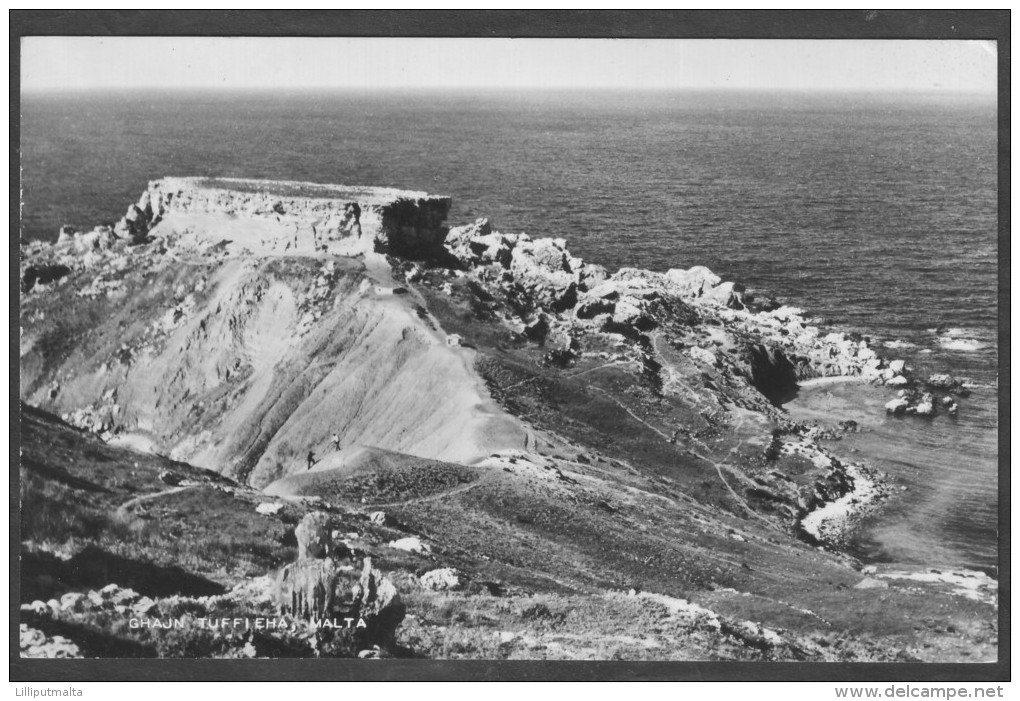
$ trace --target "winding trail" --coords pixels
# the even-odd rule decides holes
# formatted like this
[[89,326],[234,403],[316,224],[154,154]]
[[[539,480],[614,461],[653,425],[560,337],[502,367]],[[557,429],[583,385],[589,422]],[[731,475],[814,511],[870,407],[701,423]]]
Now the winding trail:
[[422,497],[417,497],[395,502],[377,504],[373,504],[372,508],[388,507],[388,508],[418,504],[434,501],[464,493],[470,490],[492,481],[492,476],[488,475],[484,475],[467,484],[442,492]]
[[141,503],[184,491],[195,488],[200,485],[187,485],[175,487],[159,492],[142,495],[134,498],[120,505],[116,511],[116,516],[124,516],[129,509]]

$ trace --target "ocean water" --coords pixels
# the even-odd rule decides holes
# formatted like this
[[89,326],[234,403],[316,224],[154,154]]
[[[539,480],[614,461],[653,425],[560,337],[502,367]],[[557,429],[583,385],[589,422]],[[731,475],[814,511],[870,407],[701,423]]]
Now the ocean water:
[[[966,503],[962,518],[942,519],[930,529],[962,551],[940,555],[942,564],[988,566],[994,561],[997,347],[997,142],[995,101],[968,96],[708,92],[408,93],[276,93],[242,94],[152,92],[27,95],[21,101],[22,238],[54,239],[60,224],[88,227],[117,220],[151,180],[167,175],[233,176],[411,188],[454,197],[451,225],[489,216],[498,230],[566,238],[574,254],[610,267],[633,266],[658,270],[704,264],[724,277],[770,293],[832,326],[862,332],[890,357],[902,357],[919,370],[968,376],[983,388],[963,403],[959,417],[910,424],[909,439],[964,463],[969,476],[900,500],[909,522],[921,527],[939,505]],[[909,537],[871,530],[862,537],[862,546],[876,558],[923,559],[925,542],[913,542],[910,556],[895,544]],[[929,452],[900,449],[888,472],[909,485],[939,483],[919,468],[932,465]],[[964,554],[968,543],[978,543],[981,557]]]

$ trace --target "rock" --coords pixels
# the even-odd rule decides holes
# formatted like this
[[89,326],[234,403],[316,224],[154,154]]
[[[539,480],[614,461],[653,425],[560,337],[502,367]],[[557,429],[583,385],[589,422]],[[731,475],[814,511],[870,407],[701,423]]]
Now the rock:
[[887,413],[897,415],[904,413],[909,405],[909,402],[904,398],[896,398],[886,403],[885,408]]
[[305,618],[322,618],[331,617],[342,607],[344,587],[340,586],[343,572],[335,561],[324,559],[299,559],[298,561],[282,568],[278,573],[274,598],[282,615],[286,613]]
[[178,486],[183,482],[183,478],[172,471],[164,470],[159,473],[159,479],[166,484],[173,486]]
[[144,617],[148,616],[157,609],[157,604],[152,599],[147,596],[143,596],[131,606],[131,609],[134,614],[139,617]]
[[71,273],[71,268],[66,265],[60,264],[34,264],[28,266],[22,271],[21,282],[21,291],[26,294],[36,288],[37,285],[49,285],[63,278]]
[[295,533],[298,543],[298,560],[309,559],[319,559],[328,557],[333,549],[333,545],[328,515],[322,512],[314,512],[305,515],[296,528]]
[[951,415],[956,415],[958,412],[958,405],[954,402],[947,407],[947,412]]
[[582,297],[575,309],[575,315],[580,319],[591,319],[602,314],[613,314],[616,305],[611,301],[603,298],[594,297],[589,295]]
[[900,359],[890,361],[889,368],[895,376],[896,375],[900,374],[904,371],[905,365],[905,361]]
[[694,346],[687,351],[689,356],[694,360],[698,362],[713,366],[717,364],[717,359],[716,355],[709,351],[696,346]]
[[370,514],[369,519],[371,523],[378,525],[385,525],[388,523],[387,514],[382,511],[377,511]]
[[126,604],[130,605],[138,601],[142,596],[130,588],[119,589],[119,590],[112,594],[111,599],[114,603],[119,605]]
[[588,296],[595,299],[600,299],[614,301],[620,297],[620,286],[616,281],[607,280],[593,288],[588,292]]
[[464,579],[460,572],[453,568],[442,568],[429,571],[422,575],[419,580],[424,588],[434,591],[456,590],[461,589],[464,585]]
[[543,314],[534,322],[526,326],[523,333],[528,339],[540,344],[544,343],[547,336],[550,330],[550,326],[547,317]]
[[68,612],[76,612],[80,610],[81,606],[81,602],[85,599],[85,595],[79,592],[68,592],[61,596],[60,601],[61,610]]
[[429,546],[425,544],[417,537],[412,536],[399,539],[388,543],[388,547],[409,552],[422,554],[431,552]]
[[91,602],[94,606],[101,607],[106,603],[103,595],[98,592],[94,590],[90,590],[87,595],[87,600]]
[[540,239],[532,242],[518,242],[511,252],[510,272],[513,276],[514,283],[530,297],[535,305],[553,312],[561,312],[576,305],[578,297],[576,275],[572,272],[569,253],[560,245],[560,240]]
[[262,515],[277,515],[283,508],[283,503],[263,502],[256,506],[256,512]]
[[726,281],[704,293],[703,299],[731,309],[744,309],[743,296],[743,286],[736,283]]
[[365,558],[361,577],[354,593],[357,616],[367,624],[361,631],[358,643],[359,649],[377,646],[386,650],[394,648],[396,631],[406,614],[406,610],[393,583],[371,567],[371,558]]
[[954,391],[962,387],[963,382],[947,374],[934,374],[927,379],[926,384],[931,388],[946,391]]
[[912,408],[914,413],[915,413],[919,416],[935,416],[934,396],[929,393],[925,393],[920,400],[917,405]]
[[853,587],[856,589],[884,589],[889,587],[888,583],[883,580],[871,577],[867,577]]
[[56,636],[49,638],[41,631],[29,627],[25,624],[19,624],[19,638],[20,656],[24,658],[77,658],[82,657],[79,647],[63,636]]
[[390,649],[394,647],[396,631],[405,616],[406,610],[393,583],[372,567],[371,559],[365,557],[362,572],[356,582],[352,582],[354,575],[350,568],[343,568],[330,560],[304,560],[287,565],[279,571],[273,597],[281,613],[308,619],[348,618],[357,622],[353,627],[339,629],[340,643],[350,655],[366,649]]
[[582,266],[578,272],[578,281],[579,285],[582,290],[589,290],[603,283],[609,278],[609,274],[604,266],[596,264],[587,264]]
[[874,565],[870,565],[862,568],[861,570],[862,574],[867,575],[874,575],[877,571],[877,567],[873,566]]
[[903,386],[909,384],[909,381],[902,375],[896,375],[885,383],[890,386]]
[[678,293],[689,297],[700,298],[707,291],[719,285],[722,281],[720,277],[704,266],[694,266],[688,270],[676,269],[670,269],[665,274],[665,278],[674,286]]

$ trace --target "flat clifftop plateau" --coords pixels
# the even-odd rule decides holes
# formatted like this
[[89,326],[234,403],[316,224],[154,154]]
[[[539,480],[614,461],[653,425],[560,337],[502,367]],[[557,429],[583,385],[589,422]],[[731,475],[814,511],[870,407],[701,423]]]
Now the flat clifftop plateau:
[[[114,227],[114,233],[123,238],[165,237],[173,233],[216,237],[235,248],[257,254],[320,255],[352,255],[367,250],[377,250],[410,257],[432,254],[441,245],[445,220],[451,204],[450,198],[388,188],[339,186],[296,182],[194,177],[190,178],[166,178],[151,182],[138,201]],[[208,218],[220,219],[224,215],[244,224],[226,228],[223,221],[215,221],[215,231],[210,231]]]
[[[153,182],[117,225],[80,233],[66,228],[54,244],[30,243],[22,249],[21,398],[27,404],[55,414],[107,444],[114,461],[145,455],[180,461],[230,479],[229,512],[248,509],[233,499],[264,499],[257,512],[268,519],[294,518],[291,506],[323,511],[322,532],[348,533],[343,552],[366,554],[391,577],[417,617],[405,625],[402,646],[437,654],[598,658],[614,651],[580,645],[594,630],[563,612],[583,606],[604,619],[666,615],[676,629],[664,637],[633,628],[618,642],[624,658],[885,659],[960,659],[968,645],[986,659],[995,582],[974,579],[976,595],[958,593],[955,580],[863,567],[842,549],[862,515],[881,509],[893,485],[875,468],[840,455],[837,439],[856,425],[805,425],[792,421],[780,405],[807,379],[840,378],[886,385],[903,414],[947,410],[961,389],[953,377],[914,378],[902,362],[881,358],[862,337],[818,327],[799,310],[760,298],[698,266],[659,273],[633,269],[611,272],[573,256],[562,239],[500,233],[486,220],[448,229],[449,198],[386,189],[202,178],[169,178]],[[891,610],[917,612],[928,606],[912,588],[918,582],[948,610],[941,633],[889,618]],[[44,552],[75,552],[88,537],[32,522],[25,537]],[[33,500],[47,504],[50,454],[42,437],[56,425],[38,421]],[[539,595],[543,607],[509,620],[494,597],[522,601]],[[446,600],[488,613],[445,620]],[[227,587],[241,584],[202,561],[195,568]],[[486,619],[500,621],[493,640],[476,638]],[[75,475],[60,490],[83,488],[91,477]],[[286,570],[294,582],[312,574],[304,565]]]

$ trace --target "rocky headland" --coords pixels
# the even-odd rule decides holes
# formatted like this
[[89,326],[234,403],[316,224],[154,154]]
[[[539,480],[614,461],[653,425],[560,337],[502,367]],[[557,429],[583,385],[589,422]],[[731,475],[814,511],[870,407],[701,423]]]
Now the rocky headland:
[[[902,361],[881,357],[862,336],[819,327],[802,310],[779,304],[697,266],[660,272],[626,268],[614,272],[572,256],[563,239],[499,233],[486,219],[447,229],[451,198],[385,189],[209,178],[169,178],[153,182],[119,222],[81,233],[65,227],[56,242],[22,246],[21,399],[42,412],[22,439],[23,545],[48,571],[21,586],[41,598],[25,601],[35,648],[52,637],[83,617],[109,637],[102,600],[85,612],[59,603],[78,586],[67,565],[87,547],[98,548],[164,567],[150,531],[178,517],[172,504],[214,489],[217,506],[208,518],[270,521],[280,528],[278,549],[238,570],[239,553],[225,553],[221,568],[199,561],[192,572],[220,586],[222,602],[179,590],[165,595],[195,599],[197,607],[262,606],[295,620],[369,607],[385,624],[376,632],[299,642],[281,632],[291,653],[384,656],[671,659],[987,659],[995,656],[994,579],[960,588],[968,573],[910,573],[863,566],[844,547],[862,515],[879,508],[895,485],[875,468],[838,454],[831,440],[857,428],[852,422],[804,425],[791,420],[781,406],[808,382],[855,381],[887,386],[890,413],[925,417],[954,411],[964,383],[948,376],[915,377]],[[135,476],[141,455],[158,484],[140,498],[91,474],[55,478],[51,436],[58,433],[68,455],[102,454]],[[85,538],[80,523],[57,525],[28,512],[89,496],[83,482],[105,489]],[[262,653],[264,644],[240,639],[236,648],[199,646],[207,654]],[[116,634],[160,655],[176,652],[120,628]],[[214,477],[168,481],[177,464]],[[932,614],[937,622],[918,627],[908,617]]]

